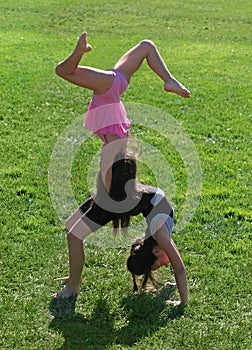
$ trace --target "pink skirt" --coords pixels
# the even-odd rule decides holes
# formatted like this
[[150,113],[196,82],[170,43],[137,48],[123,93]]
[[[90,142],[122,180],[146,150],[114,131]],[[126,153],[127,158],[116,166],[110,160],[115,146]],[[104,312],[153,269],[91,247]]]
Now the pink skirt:
[[116,103],[108,104],[92,109],[88,110],[85,120],[84,124],[84,128],[91,131],[96,134],[101,138],[103,142],[107,142],[106,141],[103,135],[106,134],[113,134],[117,135],[121,138],[125,138],[128,136],[128,132],[130,127],[130,121],[128,120],[125,108],[122,102],[118,102]]

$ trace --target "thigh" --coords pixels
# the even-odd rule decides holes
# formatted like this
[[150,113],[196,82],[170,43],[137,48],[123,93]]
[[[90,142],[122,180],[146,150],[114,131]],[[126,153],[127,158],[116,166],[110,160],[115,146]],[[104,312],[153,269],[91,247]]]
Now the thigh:
[[73,73],[65,77],[67,80],[76,85],[93,90],[95,94],[99,94],[97,95],[103,94],[112,86],[114,79],[114,74],[110,71],[106,71],[90,67],[80,66],[76,68],[76,69]]
[[120,141],[121,139],[118,135],[114,134],[104,134],[104,137],[107,143],[110,143],[114,141]]
[[79,209],[78,209],[66,220],[65,224],[67,231],[71,231],[70,230],[77,222],[81,217],[83,214],[81,210]]
[[142,45],[141,42],[140,42],[123,55],[118,61],[114,67],[117,70],[124,75],[124,76],[128,81],[129,82],[132,75],[138,70],[141,65],[147,54],[145,45]]
[[77,222],[84,214],[84,213],[88,211],[93,203],[93,199],[94,198],[90,197],[89,198],[85,200],[75,212],[67,219],[65,224],[67,229],[68,232]]
[[[83,218],[81,218],[71,227],[71,231],[70,231],[72,235],[78,238],[82,241],[89,235],[92,231],[88,225],[84,222]],[[85,216],[86,215],[82,216],[85,217]]]

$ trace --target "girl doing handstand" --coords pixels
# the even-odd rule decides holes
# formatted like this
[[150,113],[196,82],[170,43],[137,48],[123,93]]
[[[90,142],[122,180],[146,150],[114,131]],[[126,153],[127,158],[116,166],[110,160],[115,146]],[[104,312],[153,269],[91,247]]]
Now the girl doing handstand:
[[92,49],[87,40],[87,33],[83,32],[79,38],[76,46],[71,55],[57,65],[56,69],[56,73],[61,77],[76,85],[92,90],[93,94],[85,120],[84,127],[96,134],[100,137],[104,144],[101,155],[101,168],[102,176],[107,192],[109,192],[111,182],[112,172],[111,168],[115,155],[126,147],[126,144],[130,126],[130,122],[127,117],[125,109],[121,101],[120,96],[127,88],[133,74],[138,70],[145,59],[152,70],[155,73],[163,80],[165,91],[175,93],[185,98],[190,97],[190,92],[178,81],[174,78],[167,68],[154,43],[149,40],[144,40],[140,42],[123,55],[111,70],[102,70],[90,67],[79,65],[83,55]]

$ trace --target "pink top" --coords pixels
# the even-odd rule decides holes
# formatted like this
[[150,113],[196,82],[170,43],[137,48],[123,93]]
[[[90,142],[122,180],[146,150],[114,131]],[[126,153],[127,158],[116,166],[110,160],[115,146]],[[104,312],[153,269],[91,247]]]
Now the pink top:
[[127,117],[126,111],[123,104],[120,99],[121,94],[127,89],[128,83],[126,79],[120,72],[116,70],[111,70],[114,74],[114,81],[112,85],[108,91],[104,95],[99,95],[93,94],[92,99],[89,106],[84,124],[84,128],[91,131],[96,134],[105,142],[103,134],[115,134],[121,137],[126,137],[128,133],[130,126],[130,122]]

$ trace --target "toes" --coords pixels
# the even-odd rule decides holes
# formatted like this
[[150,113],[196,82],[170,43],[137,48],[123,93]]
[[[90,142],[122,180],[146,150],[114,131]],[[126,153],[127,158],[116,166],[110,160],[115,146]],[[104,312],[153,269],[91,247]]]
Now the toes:
[[181,97],[188,98],[190,97],[190,91],[185,88],[182,84],[175,79],[174,79],[170,81],[165,83],[164,87],[165,91],[173,93],[175,93],[181,96]]
[[65,276],[67,277],[62,277],[54,279],[54,281],[61,281],[67,283],[69,282],[69,276]]

